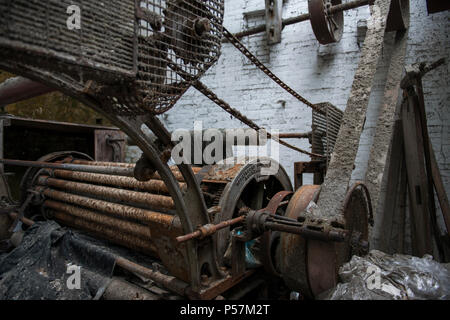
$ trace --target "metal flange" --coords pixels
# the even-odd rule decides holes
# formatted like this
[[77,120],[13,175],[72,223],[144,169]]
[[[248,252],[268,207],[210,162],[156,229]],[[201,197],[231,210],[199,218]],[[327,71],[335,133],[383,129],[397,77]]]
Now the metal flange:
[[332,13],[329,12],[329,7],[339,5],[343,2],[340,0],[308,0],[308,4],[311,26],[316,37],[320,44],[328,44],[340,41],[342,37],[344,21],[343,11]]
[[[342,209],[344,219],[340,228],[347,230],[348,235],[343,242],[326,241],[304,237],[296,234],[282,233],[279,250],[279,267],[282,277],[289,288],[300,293],[304,296],[314,298],[336,285],[338,280],[338,270],[341,265],[349,260],[354,255],[363,255],[367,253],[368,247],[368,223],[372,214],[370,197],[367,188],[361,183],[357,183],[348,190]],[[307,185],[300,188],[293,196],[286,211],[286,217],[294,219],[304,218],[308,207],[312,201],[316,203],[319,199],[320,185]],[[326,215],[322,217],[308,217],[309,221],[324,225],[327,219]],[[332,225],[338,223],[332,221]]]

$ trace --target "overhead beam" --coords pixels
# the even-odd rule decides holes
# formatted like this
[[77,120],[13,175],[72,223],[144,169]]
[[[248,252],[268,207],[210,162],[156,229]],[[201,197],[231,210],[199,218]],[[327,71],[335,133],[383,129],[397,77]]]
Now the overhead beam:
[[40,83],[23,77],[14,77],[7,80],[0,84],[0,106],[4,106],[22,101],[51,92],[55,91],[55,90]]

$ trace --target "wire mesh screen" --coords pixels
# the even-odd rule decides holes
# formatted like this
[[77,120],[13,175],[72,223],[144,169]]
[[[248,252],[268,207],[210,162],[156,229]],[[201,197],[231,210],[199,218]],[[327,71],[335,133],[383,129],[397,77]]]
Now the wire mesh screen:
[[[132,76],[135,72],[134,53],[135,29],[135,9],[133,1],[111,0],[107,1],[39,0],[0,0],[0,43],[9,47],[20,48],[27,51],[29,55],[43,56],[56,59],[61,63],[67,63],[100,72],[109,73],[114,73],[124,76]],[[68,28],[68,23],[77,22],[70,8],[73,4],[79,8],[79,25],[72,28]],[[50,68],[58,68],[56,64]]]
[[[312,152],[326,156],[327,156],[327,164],[329,161],[337,139],[343,116],[343,112],[336,107],[329,103],[321,103],[317,105],[325,114],[313,110],[312,117]],[[320,159],[312,159],[315,160],[322,160]]]
[[218,58],[220,54],[223,16],[224,9],[222,0],[144,0],[139,2],[138,17],[141,18],[139,22],[138,79],[145,108],[157,114],[164,112],[173,106],[180,96],[185,92],[192,82],[199,78]]
[[[77,93],[85,94],[94,97],[105,111],[117,115],[138,115],[148,113],[160,114],[171,108],[181,96],[219,57],[221,46],[224,0],[111,0],[107,1],[89,0],[0,0],[0,59],[0,63],[26,61],[38,78],[51,78],[57,74],[59,79],[48,84],[63,86],[57,81],[65,81],[64,86]],[[80,28],[70,29],[67,23],[72,13],[68,9],[74,5],[78,8],[80,16]]]

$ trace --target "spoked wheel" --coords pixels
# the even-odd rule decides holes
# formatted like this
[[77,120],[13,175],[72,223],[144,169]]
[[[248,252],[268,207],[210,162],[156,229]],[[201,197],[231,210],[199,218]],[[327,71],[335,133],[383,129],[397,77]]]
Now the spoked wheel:
[[336,42],[339,42],[342,37],[344,20],[343,11],[332,14],[327,11],[332,6],[338,5],[343,2],[340,0],[308,0],[308,6],[310,17],[311,26],[316,37],[320,44],[328,44]]
[[[48,154],[42,157],[37,160],[39,162],[52,162],[67,161],[69,162],[74,159],[94,161],[89,155],[80,152],[74,151],[62,151]],[[20,186],[21,196],[20,203],[22,204],[26,199],[28,194],[31,187],[35,185],[34,179],[39,176],[38,172],[46,169],[35,168],[29,167],[26,171],[21,181]],[[31,217],[27,213],[26,216]],[[35,215],[32,212],[31,215]]]
[[[269,176],[262,176],[260,173],[260,167],[257,162],[250,161],[240,169],[233,179],[225,188],[221,196],[219,204],[221,211],[214,218],[214,223],[219,223],[237,217],[241,215],[240,210],[247,208],[254,210],[258,210],[266,207],[272,197],[280,191],[286,190],[292,192],[292,186],[289,178],[284,169],[280,165],[277,173]],[[224,256],[231,241],[230,228],[228,227],[216,233],[217,255],[220,263],[223,263]]]

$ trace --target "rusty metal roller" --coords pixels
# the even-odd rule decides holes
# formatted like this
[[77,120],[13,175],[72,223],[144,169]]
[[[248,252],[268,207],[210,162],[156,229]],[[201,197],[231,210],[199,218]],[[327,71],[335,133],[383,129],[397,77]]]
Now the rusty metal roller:
[[333,6],[339,5],[343,2],[340,0],[308,0],[308,6],[310,17],[311,26],[316,37],[320,44],[328,44],[340,41],[342,37],[344,21],[343,11],[335,12],[333,13],[328,10]]
[[[48,156],[43,159],[50,159],[51,163],[60,165],[73,164],[73,167],[65,166],[61,170],[56,166],[50,167],[41,161],[34,164],[42,164],[42,169],[29,171],[29,176],[24,177],[26,187],[22,191],[28,193],[30,189],[40,195],[40,202],[34,203],[44,214],[46,218],[53,219],[66,226],[83,230],[95,236],[160,259],[165,263],[166,255],[158,252],[157,243],[160,237],[174,238],[183,235],[181,222],[176,213],[174,202],[164,182],[156,171],[149,181],[141,182],[132,177],[116,175],[114,168],[133,169],[134,164],[90,161],[87,157],[79,157],[72,152],[58,154],[57,158]],[[258,169],[263,165],[255,160],[249,159],[241,163],[216,165],[206,168],[192,167],[193,172],[198,176],[206,205],[210,210],[214,223],[229,220],[239,214],[239,210],[243,207],[259,209],[265,205],[264,201],[280,190],[292,190],[289,178],[281,165],[276,175],[263,177]],[[217,233],[217,252],[219,257],[223,257],[230,241],[230,227]],[[177,167],[170,167],[182,190],[186,187],[183,177]],[[83,172],[83,166],[105,168],[105,172]],[[36,212],[32,206],[30,212]],[[179,263],[171,261],[167,263]]]

